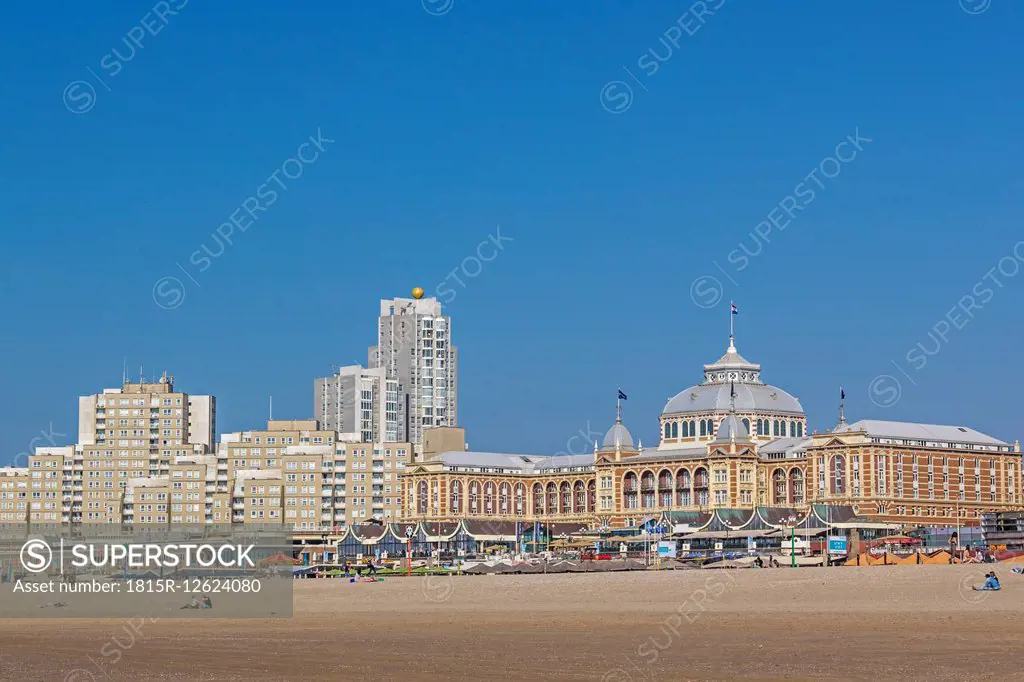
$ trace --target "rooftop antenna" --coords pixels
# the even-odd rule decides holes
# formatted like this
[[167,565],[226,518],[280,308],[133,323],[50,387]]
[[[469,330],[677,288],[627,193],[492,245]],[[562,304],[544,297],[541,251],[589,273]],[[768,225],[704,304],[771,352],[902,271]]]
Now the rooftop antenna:
[[272,395],[270,395],[269,402],[269,420],[273,421],[273,402]]
[[139,381],[140,385],[144,382],[144,377],[143,370],[144,368],[142,363],[140,363]]
[[128,382],[127,367],[127,359],[125,355],[123,362],[122,385],[122,386]]

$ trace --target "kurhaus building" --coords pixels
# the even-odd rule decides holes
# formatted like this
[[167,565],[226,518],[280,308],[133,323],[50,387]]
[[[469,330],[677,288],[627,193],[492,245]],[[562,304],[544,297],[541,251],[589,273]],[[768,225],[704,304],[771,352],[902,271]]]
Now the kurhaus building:
[[635,441],[623,421],[620,401],[615,421],[591,455],[545,456],[466,451],[459,430],[444,430],[447,442],[431,445],[429,435],[422,460],[409,465],[403,475],[404,519],[434,521],[469,519],[581,522],[596,526],[625,527],[662,513],[771,506],[804,509],[814,502],[851,506],[856,514],[890,522],[927,525],[977,524],[983,511],[1021,508],[1021,460],[1019,442],[1011,445],[966,427],[865,420],[847,424],[841,408],[839,423],[831,432],[808,434],[805,412],[796,397],[761,380],[761,367],[742,358],[731,335],[727,351],[718,361],[704,366],[704,382],[683,390],[668,401],[660,417],[660,444],[650,449]]

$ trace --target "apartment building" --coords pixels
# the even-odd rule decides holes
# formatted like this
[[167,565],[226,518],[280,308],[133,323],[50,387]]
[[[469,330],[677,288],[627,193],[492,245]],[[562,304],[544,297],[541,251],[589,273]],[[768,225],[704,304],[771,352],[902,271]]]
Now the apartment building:
[[452,344],[452,319],[442,313],[442,304],[435,298],[396,298],[381,300],[377,345],[369,348],[368,361],[371,368],[384,368],[388,378],[394,380],[395,411],[405,417],[400,420],[395,439],[413,443],[416,453],[421,452],[424,430],[435,427],[457,426],[458,409],[457,348]]
[[324,429],[336,431],[340,440],[365,442],[398,441],[405,422],[405,401],[398,400],[399,388],[397,379],[387,377],[385,368],[366,369],[358,365],[340,367],[333,376],[315,379],[314,384],[314,408],[316,418]]
[[165,373],[156,383],[124,383],[122,387],[79,398],[79,438],[70,463],[65,459],[63,469],[66,475],[64,496],[71,495],[70,505],[65,505],[66,515],[60,520],[73,523],[118,523],[121,519],[122,498],[130,480],[147,477],[169,477],[176,458],[210,453],[215,445],[216,413],[214,397],[175,392],[173,378]]
[[213,398],[175,392],[170,378],[151,384],[132,384],[80,399],[80,435],[84,442],[66,446],[38,448],[24,468],[0,467],[0,528],[24,527],[28,524],[122,524],[143,528],[164,528],[183,525],[248,523],[281,523],[300,531],[329,531],[372,519],[386,521],[399,519],[402,503],[399,476],[413,459],[411,443],[343,442],[336,431],[322,428],[317,420],[270,420],[264,429],[223,434],[212,451]]

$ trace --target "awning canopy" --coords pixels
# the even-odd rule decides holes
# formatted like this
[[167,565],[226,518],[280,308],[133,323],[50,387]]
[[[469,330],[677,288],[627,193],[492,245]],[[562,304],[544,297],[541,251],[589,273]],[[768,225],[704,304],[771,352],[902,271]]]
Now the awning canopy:
[[805,537],[812,537],[823,534],[828,532],[829,529],[825,528],[796,528],[795,531],[788,528],[782,528],[771,532],[770,537],[790,537],[794,532],[796,536]]
[[680,534],[678,537],[684,540],[694,539],[717,538],[728,539],[736,538],[740,539],[749,538],[759,538],[773,535],[775,531],[771,529],[751,529],[753,530],[707,531],[699,531]]

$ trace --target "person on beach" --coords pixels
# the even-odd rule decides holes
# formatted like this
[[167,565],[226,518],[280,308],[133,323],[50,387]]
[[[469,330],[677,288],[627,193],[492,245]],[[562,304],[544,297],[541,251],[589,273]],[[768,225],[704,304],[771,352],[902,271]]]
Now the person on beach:
[[972,589],[976,591],[996,591],[1001,590],[1001,586],[994,572],[989,572],[986,576],[986,582],[980,587],[972,586]]

